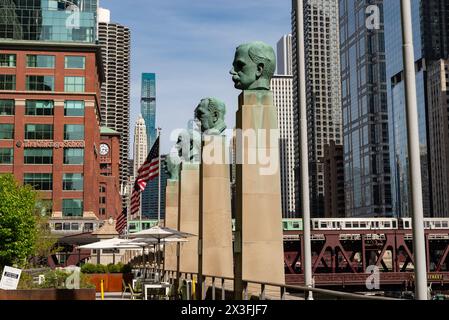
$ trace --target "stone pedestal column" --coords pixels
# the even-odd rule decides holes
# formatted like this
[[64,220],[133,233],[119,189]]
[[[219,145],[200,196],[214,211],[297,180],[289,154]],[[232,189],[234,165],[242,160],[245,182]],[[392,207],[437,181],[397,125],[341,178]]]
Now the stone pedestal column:
[[[179,196],[178,198],[179,186],[178,181],[172,180],[168,180],[166,190],[165,225],[168,228],[178,230],[178,206]],[[165,245],[165,270],[176,271],[177,269],[177,243],[170,243]]]
[[236,295],[241,298],[241,279],[280,284],[285,284],[281,203],[279,149],[279,134],[276,108],[273,104],[273,95],[271,91],[256,91],[246,90],[239,97],[239,108],[237,112],[237,139],[236,143],[237,161],[236,186],[237,190],[236,243],[236,250],[235,261],[236,265],[235,276]]
[[200,198],[200,244],[202,245],[200,259],[202,274],[223,277],[233,277],[232,221],[231,204],[230,179],[229,151],[226,145],[226,136],[210,136],[206,135],[204,138],[203,151],[203,161],[201,165],[200,178]]
[[180,272],[194,273],[198,273],[198,245],[199,223],[199,164],[183,163],[181,167],[179,186],[179,230],[188,233],[194,234],[195,236],[187,238],[188,242],[182,243],[180,247]]

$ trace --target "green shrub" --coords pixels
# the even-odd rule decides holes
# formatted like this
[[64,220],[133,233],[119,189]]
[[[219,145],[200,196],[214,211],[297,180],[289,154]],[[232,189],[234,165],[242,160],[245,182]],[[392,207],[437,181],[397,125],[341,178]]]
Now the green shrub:
[[92,289],[96,287],[90,280],[90,277],[83,273],[81,273],[80,278],[80,288],[83,289]]
[[104,265],[100,264],[99,264],[97,265],[96,266],[96,273],[100,274],[104,274],[108,273],[108,267]]
[[81,268],[81,272],[87,274],[92,274],[97,273],[97,265],[91,264],[90,263],[83,265]]
[[107,267],[109,273],[121,273],[121,270],[122,266],[120,265],[115,265],[111,263]]
[[66,271],[58,270],[53,270],[55,271],[50,271],[44,274],[45,279],[44,283],[40,286],[41,288],[50,289],[65,289],[66,287],[66,281],[70,274],[65,272]]

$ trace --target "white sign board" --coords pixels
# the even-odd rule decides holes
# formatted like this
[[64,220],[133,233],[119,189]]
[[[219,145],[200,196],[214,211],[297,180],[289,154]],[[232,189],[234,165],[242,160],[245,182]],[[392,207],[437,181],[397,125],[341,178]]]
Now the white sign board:
[[5,266],[3,272],[2,277],[0,281],[0,289],[9,290],[16,290],[18,286],[22,270],[14,268]]

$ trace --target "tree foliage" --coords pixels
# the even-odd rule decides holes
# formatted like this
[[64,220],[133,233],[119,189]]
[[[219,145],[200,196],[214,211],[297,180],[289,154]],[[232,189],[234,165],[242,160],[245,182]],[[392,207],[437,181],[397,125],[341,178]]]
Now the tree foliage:
[[21,186],[17,183],[12,175],[7,174],[5,175],[0,175],[0,266],[9,265],[16,265],[20,267],[25,265],[28,258],[34,254],[36,249],[36,242],[38,238],[38,230],[35,209],[37,194],[30,186]]

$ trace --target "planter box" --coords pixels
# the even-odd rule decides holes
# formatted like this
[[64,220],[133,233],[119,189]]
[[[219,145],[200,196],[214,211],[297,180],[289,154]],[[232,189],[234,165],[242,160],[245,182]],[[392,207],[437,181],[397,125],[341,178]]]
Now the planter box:
[[103,280],[103,288],[104,292],[122,292],[123,290],[122,280],[124,280],[127,284],[131,282],[133,275],[131,274],[86,274],[92,284],[94,284],[96,288],[96,292],[101,292],[101,280]]
[[37,289],[33,290],[0,290],[0,300],[62,300],[96,300],[96,294],[94,289],[81,289],[77,290],[57,289]]

